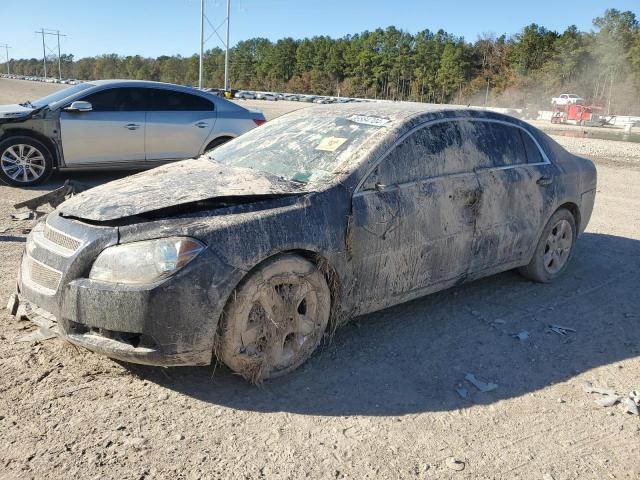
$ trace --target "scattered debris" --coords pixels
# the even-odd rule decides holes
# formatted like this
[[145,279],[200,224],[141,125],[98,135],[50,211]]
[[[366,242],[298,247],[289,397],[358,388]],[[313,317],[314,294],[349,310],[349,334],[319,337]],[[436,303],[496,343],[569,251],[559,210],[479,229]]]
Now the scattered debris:
[[33,211],[37,209],[40,206],[48,204],[53,208],[57,207],[69,197],[88,189],[89,186],[70,180],[66,180],[62,186],[52,191],[25,201],[14,204],[15,209],[26,208]]
[[21,337],[16,341],[21,342],[25,342],[34,343],[43,341],[57,337],[55,333],[49,330],[41,328],[38,329],[28,334]]
[[543,480],[555,480],[554,476],[553,475],[549,473],[545,473],[543,476]]
[[512,335],[515,339],[516,338],[522,342],[527,341],[529,338],[529,332],[525,330],[524,330]]
[[627,397],[619,395],[612,389],[607,389],[595,387],[589,382],[585,382],[583,388],[586,393],[597,393],[604,396],[596,401],[597,404],[603,407],[610,407],[620,403],[627,413],[640,416],[640,392],[635,390],[630,392]]
[[604,395],[616,395],[616,394],[615,390],[611,389],[607,389],[594,386],[591,382],[585,382],[583,386],[584,391],[587,393],[598,393]]
[[468,394],[468,390],[464,388],[460,387],[455,389],[461,398],[467,398]]
[[484,393],[492,391],[498,388],[498,385],[493,383],[486,383],[479,380],[471,373],[467,373],[464,378],[477,388],[479,390]]
[[559,398],[558,397],[557,402],[561,404],[566,403],[566,400],[562,399],[564,398]]
[[447,467],[451,469],[456,471],[460,471],[464,470],[466,465],[464,461],[460,459],[452,457],[449,457],[446,461],[446,463]]
[[576,332],[576,330],[568,327],[565,327],[557,325],[549,325],[547,329],[544,331],[547,333],[555,333],[562,336],[566,336],[569,332],[574,333]]
[[635,399],[630,395],[635,392],[631,392],[629,397],[626,397],[623,401],[623,405],[625,408],[627,413],[634,414],[632,415],[640,416],[640,397],[636,397]]
[[595,401],[597,402],[595,403],[603,407],[609,407],[613,406],[622,400],[623,397],[616,395],[604,395],[603,397]]
[[640,391],[635,390],[630,392],[628,397],[624,400],[624,405],[626,408],[626,412],[635,415],[640,416]]
[[36,217],[36,213],[33,211],[28,211],[24,212],[12,213],[11,216],[12,220],[17,221],[21,221],[34,219]]

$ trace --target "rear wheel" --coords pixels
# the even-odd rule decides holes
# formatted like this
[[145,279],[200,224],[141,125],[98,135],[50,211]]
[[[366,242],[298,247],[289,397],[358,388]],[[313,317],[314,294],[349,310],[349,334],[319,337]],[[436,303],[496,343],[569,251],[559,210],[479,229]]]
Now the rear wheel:
[[232,139],[231,137],[222,137],[215,139],[209,143],[205,149],[205,153],[207,153]]
[[0,142],[0,179],[9,185],[25,187],[39,184],[46,180],[51,174],[53,163],[51,154],[47,148],[42,142],[30,137],[13,137]]
[[319,345],[329,320],[331,299],[330,292],[324,276],[314,264],[294,254],[285,254],[268,261],[254,270],[232,296],[225,310],[216,347],[216,355],[234,371],[253,383],[258,383],[265,379],[283,375],[295,369],[307,360]]
[[526,266],[519,268],[520,273],[526,277],[537,282],[546,283],[552,281],[563,273],[570,260],[575,242],[577,229],[573,215],[567,209],[561,209],[555,212],[543,230],[531,262]]

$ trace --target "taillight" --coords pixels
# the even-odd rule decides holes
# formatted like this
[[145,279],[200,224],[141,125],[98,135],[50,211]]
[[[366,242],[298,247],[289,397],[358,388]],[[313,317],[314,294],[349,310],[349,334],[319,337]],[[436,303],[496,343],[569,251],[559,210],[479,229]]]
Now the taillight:
[[254,123],[258,126],[259,126],[265,123],[267,121],[264,119],[253,119]]

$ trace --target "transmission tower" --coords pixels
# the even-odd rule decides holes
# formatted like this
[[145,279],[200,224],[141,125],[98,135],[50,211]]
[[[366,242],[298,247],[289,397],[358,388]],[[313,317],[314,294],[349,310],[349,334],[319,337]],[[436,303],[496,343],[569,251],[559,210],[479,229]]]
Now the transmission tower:
[[[224,86],[225,91],[229,91],[229,76],[228,72],[229,58],[229,42],[230,8],[231,0],[227,0],[227,11],[225,19],[216,28],[209,20],[205,13],[205,0],[201,0],[200,25],[200,47],[199,70],[199,88],[203,88],[203,68],[204,46],[207,41],[214,35],[216,35],[225,48],[225,63]],[[205,19],[213,31],[205,40],[204,36],[204,25]],[[226,41],[222,39],[218,32],[219,29],[226,24]]]
[[47,66],[46,62],[47,54],[47,50],[51,53],[55,55],[57,53],[52,49],[48,48],[45,41],[45,35],[49,35],[57,37],[57,48],[58,70],[58,78],[62,80],[61,69],[61,56],[60,41],[60,37],[66,37],[66,35],[60,33],[60,31],[58,30],[47,29],[41,28],[41,30],[35,32],[42,35],[43,55],[44,77],[47,78]]

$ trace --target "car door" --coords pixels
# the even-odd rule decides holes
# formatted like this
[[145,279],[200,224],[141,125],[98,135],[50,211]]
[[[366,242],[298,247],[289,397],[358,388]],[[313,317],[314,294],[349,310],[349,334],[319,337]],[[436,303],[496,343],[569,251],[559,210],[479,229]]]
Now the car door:
[[96,92],[75,100],[91,102],[92,110],[88,112],[75,112],[61,111],[60,118],[62,145],[65,164],[70,167],[95,165],[105,163],[127,163],[145,160],[145,88],[115,87]]
[[152,97],[151,107],[146,113],[146,159],[152,161],[182,159],[198,156],[203,149],[206,141],[216,122],[216,114],[214,102],[200,96],[167,89],[150,89]]
[[477,272],[506,265],[526,262],[551,211],[555,198],[555,166],[550,163],[531,134],[523,128],[504,122],[472,120],[468,122],[461,122],[461,130],[475,150],[474,154],[480,159],[476,172],[481,189],[481,197],[478,206],[470,272]]
[[445,121],[421,128],[402,141],[384,158],[354,195],[352,200],[351,239],[351,253],[356,285],[352,294],[363,301],[381,307],[386,305],[377,301],[396,295],[397,300],[386,303],[391,304],[401,301],[403,297],[427,287],[463,279],[467,272],[474,234],[474,206],[478,200],[479,188],[473,168],[462,154],[460,136],[455,122]]

